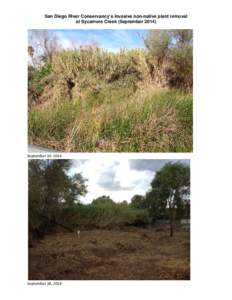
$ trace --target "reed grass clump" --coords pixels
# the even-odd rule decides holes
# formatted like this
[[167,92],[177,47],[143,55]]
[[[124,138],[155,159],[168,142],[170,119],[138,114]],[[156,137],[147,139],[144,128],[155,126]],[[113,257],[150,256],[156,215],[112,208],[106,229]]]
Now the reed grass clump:
[[53,148],[59,151],[88,152],[109,152],[113,151],[138,152],[161,152],[192,151],[192,92],[186,89],[176,89],[168,87],[165,72],[167,65],[163,64],[164,69],[158,68],[150,53],[143,49],[122,50],[116,54],[97,47],[81,47],[74,50],[62,50],[55,54],[49,67],[45,64],[39,69],[33,70],[37,74],[29,84],[39,82],[38,91],[29,100],[31,104],[29,109],[28,124],[29,141],[31,144]]

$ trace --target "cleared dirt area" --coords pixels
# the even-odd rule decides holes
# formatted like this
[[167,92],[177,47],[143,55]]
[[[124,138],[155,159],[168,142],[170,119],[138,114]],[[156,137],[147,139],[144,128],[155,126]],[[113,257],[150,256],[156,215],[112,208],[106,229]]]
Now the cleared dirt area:
[[38,242],[31,248],[29,248],[29,280],[161,280],[165,279],[174,280],[182,279],[186,280],[190,279],[190,235],[189,228],[183,227],[178,227],[174,233],[174,237],[169,237],[169,232],[168,228],[163,226],[149,229],[131,228],[123,230],[88,230],[82,231],[79,239],[75,233],[58,233],[46,236],[45,239]]

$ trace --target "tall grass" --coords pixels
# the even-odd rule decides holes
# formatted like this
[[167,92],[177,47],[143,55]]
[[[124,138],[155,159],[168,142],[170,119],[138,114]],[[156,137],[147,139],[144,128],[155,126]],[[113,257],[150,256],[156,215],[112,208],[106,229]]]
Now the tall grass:
[[43,98],[46,99],[50,97],[50,101],[46,101],[46,105],[40,104],[33,106],[29,111],[28,123],[29,143],[55,149],[60,151],[87,152],[94,152],[98,151],[107,152],[115,151],[134,152],[185,152],[192,151],[192,96],[190,92],[166,88],[161,88],[153,82],[153,78],[159,76],[159,72],[154,75],[144,50],[138,50],[122,51],[118,53],[111,53],[95,47],[89,47],[76,50],[60,51],[54,58],[51,68],[49,88],[43,90]]
[[97,96],[90,99],[91,103],[87,109],[85,104],[84,110],[79,103],[66,101],[59,105],[53,106],[46,110],[32,110],[29,116],[29,135],[32,143],[38,144],[48,147],[52,147],[56,141],[56,149],[63,151],[89,152],[90,151],[107,151],[144,152],[149,151],[153,152],[192,151],[192,96],[173,90],[171,91],[146,89],[146,91],[136,93],[125,101],[124,97],[114,94],[100,105]]

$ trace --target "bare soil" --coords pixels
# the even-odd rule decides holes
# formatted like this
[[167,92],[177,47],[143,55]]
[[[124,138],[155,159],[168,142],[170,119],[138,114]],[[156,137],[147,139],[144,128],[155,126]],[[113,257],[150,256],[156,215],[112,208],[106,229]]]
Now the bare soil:
[[173,237],[170,237],[168,227],[163,226],[147,229],[135,228],[131,228],[123,230],[90,230],[81,231],[80,238],[74,233],[58,233],[46,236],[43,240],[38,241],[32,248],[29,248],[29,280],[166,280],[186,280],[190,279],[190,234],[189,229],[183,226],[176,229]]

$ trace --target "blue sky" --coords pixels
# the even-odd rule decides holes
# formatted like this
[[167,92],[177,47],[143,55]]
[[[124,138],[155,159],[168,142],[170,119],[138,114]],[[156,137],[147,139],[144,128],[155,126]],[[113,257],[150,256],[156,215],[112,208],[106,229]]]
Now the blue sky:
[[129,30],[114,30],[110,29],[100,30],[85,30],[87,29],[79,30],[52,30],[58,36],[61,43],[64,48],[70,47],[74,44],[77,47],[81,45],[87,45],[95,43],[101,47],[110,51],[114,51],[115,52],[125,48],[127,49],[136,48],[143,48],[144,46],[142,36],[146,35],[146,30],[137,29]]

